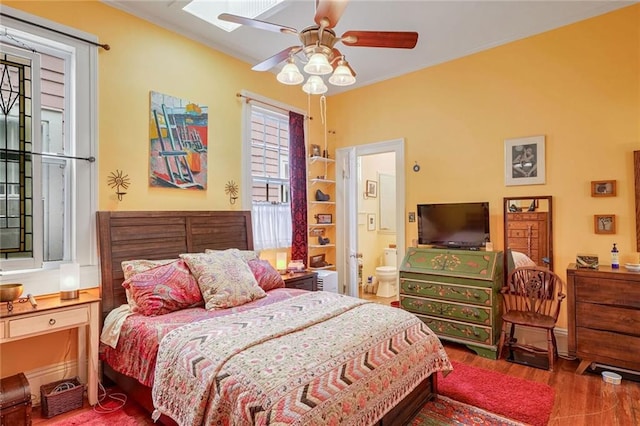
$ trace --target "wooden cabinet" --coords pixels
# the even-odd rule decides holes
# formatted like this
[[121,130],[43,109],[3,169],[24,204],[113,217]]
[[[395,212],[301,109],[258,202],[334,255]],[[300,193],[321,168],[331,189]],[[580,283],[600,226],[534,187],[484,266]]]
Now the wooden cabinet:
[[551,256],[548,252],[549,242],[549,217],[547,212],[516,212],[514,213],[507,213],[507,248],[526,254],[530,258],[539,266],[544,266],[543,258]]
[[317,291],[317,272],[305,271],[303,272],[289,273],[283,276],[284,281],[287,288],[294,288],[311,291]]
[[499,292],[503,285],[503,252],[474,251],[443,249],[409,248],[400,266],[400,306],[418,316],[442,339],[465,344],[481,356],[496,359],[498,342],[500,334],[502,301]]
[[640,272],[629,272],[624,269],[613,269],[609,266],[601,265],[598,270],[576,268],[575,264],[570,264],[567,270],[568,332],[568,350],[570,355],[582,359],[577,372],[582,373],[590,364],[595,363],[620,367],[640,372]]

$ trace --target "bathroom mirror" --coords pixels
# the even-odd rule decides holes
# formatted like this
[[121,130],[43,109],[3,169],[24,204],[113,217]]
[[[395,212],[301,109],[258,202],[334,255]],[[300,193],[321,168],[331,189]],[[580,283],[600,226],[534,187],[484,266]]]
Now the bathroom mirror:
[[385,233],[396,233],[396,179],[394,175],[380,173],[378,176],[379,180],[379,231]]
[[[552,270],[554,269],[553,254],[552,213],[552,196],[535,196],[531,197],[504,197],[504,241],[505,257],[511,249],[513,261],[512,266],[522,266],[533,263],[538,266],[545,266]],[[505,259],[505,268],[507,272],[510,265],[509,259]]]

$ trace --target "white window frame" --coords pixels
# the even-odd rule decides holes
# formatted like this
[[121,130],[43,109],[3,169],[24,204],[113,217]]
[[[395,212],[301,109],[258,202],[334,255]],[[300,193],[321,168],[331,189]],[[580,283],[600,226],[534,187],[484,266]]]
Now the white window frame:
[[[65,99],[74,100],[70,102],[64,131],[68,137],[69,145],[65,147],[65,155],[87,158],[96,157],[97,145],[97,66],[98,54],[96,46],[56,32],[57,31],[87,40],[98,42],[95,36],[23,12],[3,5],[3,13],[26,22],[22,22],[3,16],[2,27],[28,34],[32,37],[31,42],[38,44],[49,44],[55,47],[68,50],[70,57],[66,62],[65,78],[71,78],[72,84],[65,84]],[[95,223],[95,215],[97,203],[97,161],[92,163],[84,160],[69,160],[71,182],[68,206],[70,210],[66,224],[70,238],[64,250],[65,258],[63,262],[47,262],[27,270],[7,271],[2,261],[2,275],[10,276],[12,280],[21,281],[25,286],[25,293],[39,294],[52,293],[59,291],[58,269],[59,263],[76,262],[81,265],[81,287],[93,287],[99,284],[97,262],[97,239]],[[37,131],[33,133],[40,138],[40,117],[32,122],[37,124]],[[42,241],[42,227],[37,239]],[[41,144],[32,148],[39,151]],[[33,156],[34,160],[39,160],[40,156]],[[41,27],[52,28],[53,32]],[[41,183],[39,175],[37,182]],[[30,25],[26,21],[37,25]],[[42,247],[38,250],[42,253]]]

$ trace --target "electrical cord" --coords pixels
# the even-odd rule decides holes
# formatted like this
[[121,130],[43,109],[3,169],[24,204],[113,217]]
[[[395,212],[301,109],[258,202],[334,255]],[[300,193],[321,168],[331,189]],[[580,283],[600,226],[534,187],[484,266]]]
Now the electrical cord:
[[[97,404],[92,407],[94,411],[99,414],[106,414],[114,412],[122,408],[126,404],[127,398],[126,394],[118,392],[114,392],[109,394],[101,383],[99,381],[99,392]],[[116,405],[112,407],[112,406],[103,405],[103,402],[108,398],[111,400],[116,401]],[[112,401],[107,401],[107,405]]]

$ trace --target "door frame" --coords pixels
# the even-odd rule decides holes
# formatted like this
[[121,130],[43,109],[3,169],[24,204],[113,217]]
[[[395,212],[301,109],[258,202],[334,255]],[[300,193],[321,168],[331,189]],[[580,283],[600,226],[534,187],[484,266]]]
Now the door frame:
[[336,265],[342,293],[355,297],[359,296],[357,278],[358,266],[357,255],[358,207],[357,178],[358,180],[357,158],[361,156],[395,152],[396,192],[396,241],[398,260],[396,264],[400,265],[400,259],[404,258],[406,244],[405,243],[405,179],[404,138],[390,140],[341,148],[336,149]]

